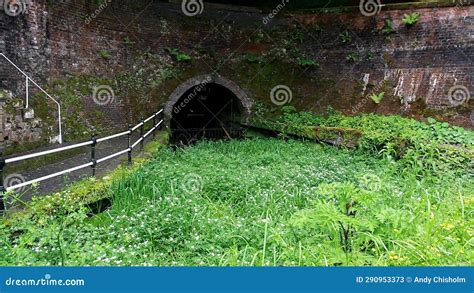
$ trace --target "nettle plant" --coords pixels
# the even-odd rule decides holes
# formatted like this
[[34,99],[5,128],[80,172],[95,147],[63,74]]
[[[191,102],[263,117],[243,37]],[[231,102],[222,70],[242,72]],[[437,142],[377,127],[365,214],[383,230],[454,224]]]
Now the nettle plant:
[[328,240],[332,242],[338,241],[343,252],[349,253],[355,250],[363,250],[374,246],[369,235],[377,224],[376,218],[372,218],[372,213],[369,208],[376,200],[377,195],[370,191],[362,189],[351,183],[331,183],[329,184],[321,184],[317,191],[317,199],[313,201],[310,208],[303,210],[295,215],[291,223],[298,236],[307,239],[311,236],[320,237],[323,242]]

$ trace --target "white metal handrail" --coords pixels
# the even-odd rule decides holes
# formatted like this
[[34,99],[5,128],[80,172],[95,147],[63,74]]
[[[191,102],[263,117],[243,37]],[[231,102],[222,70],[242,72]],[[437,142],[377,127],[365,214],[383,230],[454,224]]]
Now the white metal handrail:
[[132,132],[136,130],[143,125],[145,124],[142,122],[141,122],[135,126],[131,129]]
[[25,160],[39,157],[51,154],[60,152],[77,148],[89,145],[93,144],[92,143],[92,141],[86,141],[88,142],[84,142],[73,145],[68,146],[54,149],[26,155],[18,157],[6,159],[5,162],[7,164],[21,161]]
[[85,168],[94,165],[92,164],[94,163],[91,162],[75,167],[62,171],[58,172],[45,176],[35,179],[22,183],[12,186],[6,188],[7,191],[11,191],[36,183],[56,177],[65,174]]
[[[72,145],[54,149],[26,155],[18,157],[10,158],[4,160],[6,164],[17,162],[25,160],[39,157],[56,153],[77,148],[87,146],[93,144],[91,140],[84,142]],[[131,131],[126,131],[119,133],[107,137],[96,139],[97,143],[106,141],[111,139],[120,137],[129,134],[140,127],[144,123],[140,123]],[[161,111],[151,116],[149,120],[150,120],[161,112]]]
[[131,149],[134,149],[138,144],[142,142],[144,138],[142,137],[140,137],[131,147]]
[[162,124],[164,120],[162,120],[158,123],[151,129],[145,134],[136,141],[131,147],[131,149],[133,149],[147,137]]
[[127,149],[120,151],[116,153],[110,155],[106,157],[102,158],[98,160],[97,159],[97,163],[101,163],[105,161],[109,160],[113,158],[121,155],[126,153],[130,151],[130,148],[127,148]]
[[143,123],[147,123],[148,122],[154,118],[156,114],[154,115],[153,115],[144,120]]
[[[3,190],[10,191],[15,190],[29,185],[47,180],[56,177],[82,169],[87,167],[91,167],[95,168],[95,165],[127,153],[131,153],[134,148],[160,126],[164,121],[163,119],[152,127],[147,133],[142,135],[134,144],[126,149],[120,151],[97,160],[92,160],[91,162],[84,164],[48,175],[25,182],[20,183],[16,185],[7,187]],[[96,143],[105,141],[127,135],[131,135],[133,131],[130,130],[126,131],[95,140],[95,139],[88,141],[68,146],[55,149],[17,157],[4,160],[4,164],[7,164],[51,154],[90,145],[95,146]],[[163,110],[161,110],[154,114],[142,122],[135,126],[134,130],[151,120],[163,112]],[[0,196],[0,202],[2,199]],[[3,173],[0,176],[3,176]]]
[[157,124],[144,135],[144,138],[148,137],[154,130],[162,124],[163,120],[162,120]]
[[126,131],[125,131],[121,133],[116,134],[106,137],[97,139],[97,143],[102,142],[116,138],[126,135],[130,134],[132,132],[128,130]]
[[61,104],[54,98],[50,95],[40,86],[23,71],[13,62],[6,56],[2,53],[0,53],[0,57],[1,56],[17,69],[25,78],[26,82],[26,97],[25,108],[28,109],[29,105],[29,83],[30,81],[41,91],[49,98],[57,104],[58,110],[58,116],[59,138],[59,143],[61,144],[63,143],[62,130]]

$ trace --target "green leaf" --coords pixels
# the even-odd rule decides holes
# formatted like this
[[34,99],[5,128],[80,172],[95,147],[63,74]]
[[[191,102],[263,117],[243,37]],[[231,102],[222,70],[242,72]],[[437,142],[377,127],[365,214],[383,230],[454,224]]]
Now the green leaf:
[[379,104],[383,98],[385,94],[385,92],[382,92],[378,94],[373,94],[371,97],[372,100],[377,104]]

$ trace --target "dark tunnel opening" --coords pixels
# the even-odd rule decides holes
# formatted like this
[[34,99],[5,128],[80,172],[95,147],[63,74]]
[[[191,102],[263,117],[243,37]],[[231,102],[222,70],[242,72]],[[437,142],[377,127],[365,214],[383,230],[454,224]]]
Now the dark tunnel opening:
[[218,84],[211,83],[204,85],[200,84],[186,91],[176,103],[173,108],[170,126],[171,128],[171,139],[174,144],[181,144],[188,145],[202,139],[216,140],[221,139],[240,138],[242,135],[242,129],[240,123],[242,116],[242,104],[235,94],[227,88]]

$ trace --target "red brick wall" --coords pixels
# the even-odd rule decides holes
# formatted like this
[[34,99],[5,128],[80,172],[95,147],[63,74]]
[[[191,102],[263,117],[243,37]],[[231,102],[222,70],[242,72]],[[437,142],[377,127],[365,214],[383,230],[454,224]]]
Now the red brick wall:
[[[112,77],[123,70],[132,70],[132,52],[124,43],[125,37],[134,42],[134,48],[148,49],[166,57],[165,47],[177,47],[193,56],[193,63],[186,65],[176,64],[184,73],[177,79],[166,84],[158,92],[157,97],[162,103],[175,86],[190,77],[215,71],[240,84],[254,99],[269,102],[269,91],[277,84],[286,84],[292,89],[295,97],[293,102],[297,107],[319,112],[329,105],[350,114],[359,112],[406,113],[418,118],[424,116],[427,108],[450,109],[452,113],[442,118],[459,125],[471,127],[472,100],[454,109],[449,97],[449,89],[456,85],[466,87],[470,93],[474,93],[473,66],[474,51],[472,34],[473,30],[474,6],[443,7],[402,10],[384,10],[372,17],[363,16],[358,10],[339,13],[301,13],[289,15],[282,11],[272,23],[264,25],[262,21],[266,13],[216,10],[208,5],[201,16],[185,17],[179,6],[151,1],[114,1],[101,8],[87,0],[64,0],[49,5],[44,1],[36,1],[26,15],[13,18],[0,16],[0,46],[3,42],[7,53],[45,82],[73,73]],[[291,59],[269,71],[267,67],[279,60],[256,66],[247,64],[241,56],[249,52],[266,55],[268,60],[293,32],[304,31],[304,41],[296,46],[307,58],[316,59],[321,66],[309,70],[298,68]],[[409,29],[400,22],[404,14],[414,11],[421,13],[421,21]],[[386,91],[386,101],[377,106],[364,97],[375,91]],[[379,32],[388,18],[393,20],[397,31],[388,38]],[[345,32],[351,36],[351,42],[344,44],[340,41],[340,35]],[[197,44],[213,50],[213,55],[200,53]],[[314,23],[324,28],[319,32],[308,32]],[[100,55],[100,50],[106,50],[112,57],[105,60]],[[356,62],[347,62],[350,54],[360,57]],[[378,87],[385,78],[388,84]],[[114,111],[121,111],[121,106],[115,106]],[[364,91],[364,77],[368,85]],[[256,80],[269,83],[255,84]],[[261,41],[257,34],[263,34]]]

